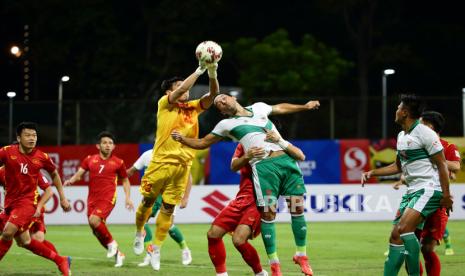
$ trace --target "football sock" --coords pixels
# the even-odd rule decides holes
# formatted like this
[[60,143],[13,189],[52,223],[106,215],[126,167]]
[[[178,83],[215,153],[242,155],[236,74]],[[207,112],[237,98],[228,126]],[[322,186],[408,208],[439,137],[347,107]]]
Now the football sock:
[[238,248],[237,249],[241,254],[244,260],[253,270],[255,274],[259,273],[263,270],[260,263],[260,259],[256,250],[250,243],[246,242],[245,243],[234,247]]
[[215,267],[215,270],[217,274],[226,272],[226,252],[224,244],[222,239],[220,238],[208,238],[208,250],[210,258],[212,262]]
[[102,246],[106,249],[107,249],[108,244],[112,242],[113,240],[113,238],[106,225],[104,222],[101,222],[94,230],[93,232],[94,234],[97,238]]
[[398,275],[399,270],[403,263],[405,258],[404,252],[405,250],[404,245],[400,245],[390,244],[389,249],[389,253],[384,265],[384,276],[387,276]]
[[144,226],[145,234],[144,241],[144,245],[148,245],[152,240],[153,236],[152,231],[148,223],[147,222]]
[[405,233],[400,235],[402,240],[403,240],[405,249],[405,259],[409,274],[410,275],[414,276],[419,275],[419,261],[420,245],[418,240],[413,232],[408,232],[410,233]]
[[64,258],[58,255],[58,254],[51,250],[41,242],[37,241],[38,240],[31,239],[31,240],[29,244],[24,246],[25,248],[29,250],[35,254],[50,260],[54,261],[57,265],[60,264],[63,259]]
[[432,252],[424,252],[423,255],[425,262],[425,268],[428,276],[439,276],[440,274],[441,268],[441,264],[438,256],[434,251]]
[[304,215],[302,214],[303,215],[293,216],[291,218],[292,229],[296,246],[296,255],[299,256],[305,256],[306,254],[306,245],[307,227]]
[[8,241],[3,239],[0,239],[0,261],[3,257],[8,251],[11,246],[13,241],[11,240]]
[[175,225],[172,225],[170,229],[169,230],[169,234],[172,239],[180,246],[180,249],[184,249],[188,248],[187,244],[184,239],[183,235],[179,228]]
[[445,232],[443,238],[443,239],[445,243],[445,247],[447,248],[451,248],[451,241],[448,229],[447,228],[446,226]]
[[164,240],[165,240],[172,223],[172,214],[167,214],[163,212],[159,212],[158,217],[157,215],[156,225],[155,238],[154,236],[153,244],[159,246],[160,248],[162,244]]
[[148,219],[151,213],[151,207],[145,207],[143,203],[140,203],[137,209],[136,214],[136,231],[138,232],[142,232],[142,230]]
[[54,245],[50,242],[46,240],[45,239],[42,243],[46,246],[51,250],[56,253],[58,253]]
[[270,262],[274,261],[279,263],[278,259],[276,247],[276,232],[275,228],[274,221],[264,221],[262,218],[261,222],[261,226],[262,238],[265,246],[266,252],[270,261]]

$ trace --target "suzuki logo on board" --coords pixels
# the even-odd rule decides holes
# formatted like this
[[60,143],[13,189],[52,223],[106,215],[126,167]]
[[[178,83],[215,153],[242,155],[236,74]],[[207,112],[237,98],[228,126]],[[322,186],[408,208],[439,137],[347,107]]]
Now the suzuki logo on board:
[[360,179],[362,171],[367,163],[367,156],[365,152],[361,149],[358,147],[352,147],[345,152],[344,157],[344,163],[348,170],[347,171],[347,177],[349,181],[358,180]]
[[201,199],[206,202],[209,206],[207,207],[202,208],[203,211],[210,215],[210,216],[215,217],[225,208],[230,199],[230,198],[217,190],[214,191]]

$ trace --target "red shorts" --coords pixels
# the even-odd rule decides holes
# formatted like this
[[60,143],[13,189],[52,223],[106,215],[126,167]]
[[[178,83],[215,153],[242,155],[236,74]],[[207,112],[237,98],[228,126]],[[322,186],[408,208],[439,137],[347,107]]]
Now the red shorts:
[[445,208],[440,208],[426,219],[423,229],[421,233],[421,239],[427,238],[431,238],[438,241],[441,241],[444,235],[445,230],[448,219],[447,213]]
[[101,200],[99,201],[88,202],[87,211],[87,215],[89,218],[92,214],[93,215],[97,216],[104,220],[109,216],[115,205],[110,201],[102,200]]
[[31,204],[26,204],[20,207],[15,207],[11,208],[9,207],[4,210],[4,215],[2,215],[2,219],[4,223],[9,222],[13,224],[18,227],[18,234],[28,230],[37,220],[37,218],[32,218],[36,210],[35,206]]
[[32,234],[40,231],[41,232],[46,233],[46,229],[44,221],[44,213],[42,212],[40,216],[30,228],[29,230]]
[[251,203],[245,204],[244,205],[244,201],[239,200],[235,199],[229,203],[227,207],[225,207],[215,219],[212,224],[220,227],[224,229],[228,232],[233,232],[239,224],[249,225],[252,230],[252,237],[254,238],[260,234],[260,224],[261,219],[260,214],[257,208],[253,199]]

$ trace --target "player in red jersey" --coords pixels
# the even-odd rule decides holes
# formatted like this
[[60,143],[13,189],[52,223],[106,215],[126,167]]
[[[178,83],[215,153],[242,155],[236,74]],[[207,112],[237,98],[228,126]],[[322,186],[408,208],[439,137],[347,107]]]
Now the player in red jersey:
[[0,149],[0,166],[5,165],[5,192],[4,213],[6,221],[0,241],[0,261],[11,247],[13,238],[15,239],[18,245],[31,251],[35,254],[54,261],[63,275],[69,275],[70,271],[71,258],[61,256],[42,243],[30,238],[29,228],[34,222],[34,215],[39,214],[45,203],[45,196],[38,200],[37,184],[38,180],[41,176],[40,170],[44,169],[50,174],[59,193],[61,206],[65,212],[71,210],[70,204],[65,197],[60,177],[55,166],[49,156],[36,148],[37,138],[37,126],[33,123],[24,122],[19,124],[16,130],[18,144],[14,145],[6,146]]
[[107,258],[115,257],[115,267],[122,267],[125,256],[118,248],[118,244],[113,238],[106,225],[105,221],[110,214],[114,207],[116,202],[116,189],[118,178],[122,180],[125,196],[125,205],[128,210],[134,210],[133,204],[130,198],[130,183],[126,171],[126,167],[124,161],[112,154],[115,147],[114,140],[114,136],[109,132],[105,131],[98,134],[98,144],[96,145],[99,150],[99,154],[89,155],[83,160],[79,169],[70,179],[65,181],[65,185],[70,185],[81,179],[85,172],[89,170],[89,190],[87,202],[87,213],[89,225],[97,239],[103,247],[107,249]]
[[[222,239],[225,234],[233,232],[232,239],[234,245],[241,254],[246,263],[250,266],[256,275],[261,276],[268,276],[267,271],[263,270],[260,263],[260,259],[255,249],[247,240],[252,239],[260,234],[260,213],[255,203],[255,198],[252,177],[252,169],[249,164],[250,159],[263,156],[265,152],[262,148],[252,147],[246,154],[241,144],[238,144],[231,161],[231,170],[236,171],[240,170],[240,182],[239,191],[234,199],[218,215],[213,222],[207,234],[208,238],[209,255],[213,264],[214,264],[217,276],[228,276],[225,262],[226,260],[226,252]],[[304,160],[305,157],[300,149],[290,144],[287,152],[298,160]],[[272,142],[278,142],[280,137],[274,132],[268,132],[267,138]],[[273,275],[279,275],[278,271],[273,271]]]
[[[441,208],[426,219],[423,229],[418,231],[416,233],[421,243],[421,249],[425,262],[426,271],[428,276],[440,276],[441,264],[438,256],[435,252],[435,248],[443,238],[448,220],[448,216],[446,212],[445,208]],[[449,173],[451,179],[455,179],[455,175],[460,169],[460,164],[461,160],[459,152],[456,145],[448,143],[447,141],[440,138],[440,141],[444,149],[444,153]],[[436,132],[439,136],[444,127],[445,121],[444,117],[439,112],[431,111],[426,111],[421,114],[420,120],[423,124],[429,127]],[[402,179],[394,184],[394,188],[397,190],[402,183]]]

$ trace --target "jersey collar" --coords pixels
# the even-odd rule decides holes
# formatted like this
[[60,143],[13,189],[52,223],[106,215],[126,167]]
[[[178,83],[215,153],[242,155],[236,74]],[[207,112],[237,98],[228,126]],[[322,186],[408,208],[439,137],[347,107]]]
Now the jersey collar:
[[407,132],[407,133],[411,133],[416,126],[421,122],[417,119],[412,125]]
[[247,116],[233,116],[233,118],[247,117],[252,118],[254,116],[254,112],[253,112],[252,108],[246,107],[243,108],[246,109],[246,110],[251,112],[253,114],[249,116],[245,115]]

